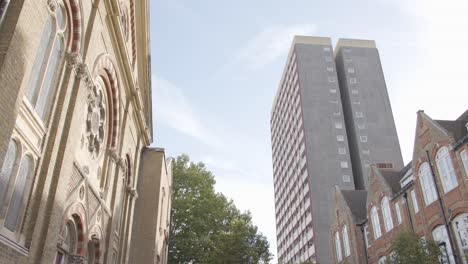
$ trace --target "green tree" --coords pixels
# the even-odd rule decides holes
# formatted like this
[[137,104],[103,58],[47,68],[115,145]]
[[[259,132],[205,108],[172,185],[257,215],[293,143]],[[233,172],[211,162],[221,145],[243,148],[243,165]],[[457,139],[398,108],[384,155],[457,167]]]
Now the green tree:
[[437,264],[439,263],[439,256],[441,255],[441,251],[438,245],[432,240],[424,240],[419,238],[410,232],[405,232],[400,234],[399,234],[397,238],[393,241],[392,245],[393,253],[389,259],[388,263],[393,264]]
[[232,201],[228,199],[222,194],[216,192],[214,188],[215,182],[213,174],[208,170],[203,163],[192,163],[187,155],[181,155],[173,162],[173,180],[172,213],[169,249],[169,263],[201,263],[205,264],[216,263],[250,263],[254,264],[261,263],[269,263],[272,257],[269,251],[269,244],[267,240],[252,223],[250,213],[241,213],[235,206]]

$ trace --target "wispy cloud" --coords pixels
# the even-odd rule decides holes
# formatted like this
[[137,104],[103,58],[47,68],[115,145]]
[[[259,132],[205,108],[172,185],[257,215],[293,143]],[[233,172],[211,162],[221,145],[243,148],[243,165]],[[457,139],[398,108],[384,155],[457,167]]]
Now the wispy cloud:
[[392,101],[394,112],[403,153],[406,161],[411,159],[414,137],[416,111],[423,108],[431,117],[439,119],[454,119],[466,109],[466,100],[467,90],[463,88],[468,71],[464,63],[468,60],[468,54],[462,50],[468,43],[468,35],[464,33],[468,27],[468,20],[465,16],[468,12],[468,2],[464,0],[448,0],[444,1],[432,0],[381,0],[384,4],[395,5],[413,22],[416,30],[409,40],[414,41],[415,46],[412,50],[411,58],[407,65],[402,65],[399,71],[394,73],[394,79],[390,78],[388,83],[394,90],[390,92],[395,95]]
[[237,58],[242,64],[246,64],[246,67],[251,70],[257,70],[271,63],[288,52],[292,40],[295,35],[311,35],[315,33],[317,29],[316,25],[312,24],[296,24],[298,25],[284,26],[276,26],[267,28],[250,40],[247,43],[240,51]]
[[219,140],[209,129],[205,127],[201,120],[202,119],[195,111],[181,89],[169,81],[157,76],[153,76],[153,92],[154,114],[154,123],[162,124],[198,140],[205,144],[215,147],[219,145]]

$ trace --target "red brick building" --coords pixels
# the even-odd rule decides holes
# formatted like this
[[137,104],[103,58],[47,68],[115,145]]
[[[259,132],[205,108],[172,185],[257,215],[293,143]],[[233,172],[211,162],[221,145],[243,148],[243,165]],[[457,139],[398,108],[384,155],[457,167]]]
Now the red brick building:
[[[371,165],[371,171],[369,175],[370,184],[365,204],[349,203],[346,197],[351,192],[363,192],[335,190],[335,205],[332,212],[334,216],[330,236],[330,242],[334,249],[333,258],[336,263],[384,263],[392,254],[392,242],[399,232],[406,231],[411,231],[422,238],[435,240],[440,246],[443,252],[441,263],[468,263],[466,257],[468,250],[468,111],[455,120],[433,120],[421,110],[417,114],[417,124],[413,154],[413,161],[400,171],[389,168],[382,168],[381,164]],[[351,234],[362,234],[349,238],[350,249],[346,252],[344,235],[336,236],[338,231],[345,223],[349,226]],[[363,210],[364,207],[367,215],[358,221],[354,212]]]

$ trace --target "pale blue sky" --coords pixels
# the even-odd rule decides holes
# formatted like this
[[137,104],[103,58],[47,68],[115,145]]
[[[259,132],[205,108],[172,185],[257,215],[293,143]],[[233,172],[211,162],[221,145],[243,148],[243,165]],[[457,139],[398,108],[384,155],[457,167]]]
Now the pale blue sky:
[[294,34],[330,36],[335,44],[339,38],[360,38],[377,40],[405,162],[410,161],[414,132],[416,111],[423,108],[431,117],[443,119],[455,118],[467,108],[467,83],[464,77],[468,75],[468,69],[465,65],[468,57],[463,47],[467,47],[468,7],[464,0],[402,0],[304,1],[248,0],[226,1],[152,0],[151,5],[151,30],[155,145],[165,147],[169,157],[187,153],[196,161],[204,161],[216,175],[217,189],[233,199],[238,207],[252,212],[254,222],[269,239],[272,252],[276,253],[275,227],[269,120],[271,107],[292,38]]

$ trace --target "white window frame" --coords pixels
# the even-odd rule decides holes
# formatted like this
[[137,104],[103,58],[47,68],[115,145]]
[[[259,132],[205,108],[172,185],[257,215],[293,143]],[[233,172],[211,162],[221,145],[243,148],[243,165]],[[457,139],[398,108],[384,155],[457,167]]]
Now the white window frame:
[[357,79],[353,77],[354,78],[350,78],[349,80],[350,84],[356,84],[357,83]]
[[337,135],[337,141],[340,142],[344,142],[344,136],[342,135]]
[[456,234],[456,239],[458,244],[458,248],[459,248],[461,252],[459,253],[463,256],[466,256],[468,251],[468,214],[464,213],[463,213],[454,218],[452,222],[453,228]]
[[349,67],[348,69],[348,73],[355,73],[355,69],[353,67]]
[[418,173],[420,181],[421,188],[426,206],[434,202],[438,197],[432,173],[428,162],[425,162],[420,165]]
[[371,209],[371,218],[373,229],[374,238],[375,240],[381,237],[382,235],[380,224],[380,221],[377,208],[374,205]]
[[[435,228],[432,231],[433,240],[437,243],[440,244],[438,243],[444,242],[446,247],[449,260],[449,263],[455,263],[455,261],[453,255],[453,251],[451,247],[451,243],[450,243],[446,227],[444,225],[440,225]],[[441,257],[439,257],[440,261]]]
[[464,167],[466,176],[468,177],[468,152],[465,148],[460,154],[461,159]]
[[368,142],[368,139],[366,135],[361,135],[360,137],[360,141],[364,143],[364,142]]
[[364,236],[366,247],[367,248],[369,248],[371,246],[369,236],[370,235],[369,228],[368,224],[365,224],[364,227]]
[[338,147],[338,152],[341,156],[342,155],[346,154],[346,148],[341,147],[339,149]]
[[359,118],[360,118],[364,117],[363,112],[357,111],[359,112],[355,112],[355,116]]
[[335,252],[337,257],[337,261],[339,262],[342,261],[343,257],[342,256],[341,243],[339,235],[339,232],[335,232]]
[[450,154],[448,147],[444,146],[437,151],[436,158],[436,162],[441,182],[445,193],[447,193],[457,187],[458,183]]
[[381,205],[384,222],[384,224],[386,232],[388,232],[393,229],[393,223],[391,211],[390,209],[390,205],[388,197],[384,196],[386,197],[382,198]]
[[343,182],[347,182],[345,183],[351,182],[351,178],[350,175],[343,175],[342,178],[343,178]]
[[343,168],[348,168],[349,166],[347,161],[341,161],[340,163],[340,167]]
[[410,193],[412,199],[413,205],[413,207],[415,214],[419,212],[419,207],[416,195],[415,190],[411,190]]
[[394,205],[396,214],[397,222],[397,223],[399,226],[402,222],[402,217],[399,202],[398,204],[398,200]]
[[350,244],[348,232],[347,227],[348,226],[344,225],[342,231],[343,240],[344,248],[344,256],[346,257],[350,256],[351,252],[350,251]]

